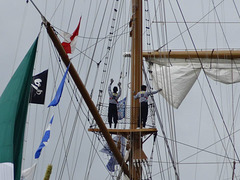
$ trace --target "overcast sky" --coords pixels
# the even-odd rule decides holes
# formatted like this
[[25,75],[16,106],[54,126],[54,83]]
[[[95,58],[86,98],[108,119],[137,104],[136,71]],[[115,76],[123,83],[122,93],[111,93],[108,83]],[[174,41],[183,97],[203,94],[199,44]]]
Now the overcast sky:
[[[0,20],[1,24],[0,33],[0,94],[2,93],[13,72],[17,67],[40,31],[41,25],[41,17],[30,3],[26,4],[25,0],[1,0],[0,13]],[[226,136],[226,132],[205,78],[202,74],[180,107],[174,110],[175,123],[178,142],[179,141],[195,147],[204,148],[218,141],[219,137],[215,127],[217,127],[222,138]],[[41,136],[49,117],[53,114],[57,114],[62,111],[67,111],[67,107],[69,103],[68,97],[63,97],[62,104],[57,108],[48,110],[46,107],[51,98],[55,84],[55,77],[57,84],[61,79],[61,70],[58,74],[57,65],[52,65],[57,60],[50,60],[48,49],[48,40],[44,29],[42,32],[37,56],[38,60],[33,73],[38,73],[48,68],[52,70],[48,87],[51,91],[48,93],[45,105],[40,107],[32,106],[29,109],[30,117],[33,118],[37,125],[29,128],[37,132],[35,139],[30,140],[28,155],[34,151],[40,142]],[[201,23],[191,28],[190,31],[194,44],[198,49],[235,48],[239,48],[239,39],[240,25],[236,23],[211,24],[205,24]],[[73,10],[73,15],[69,24],[71,6],[72,2],[66,1],[61,3],[55,14],[54,11],[58,5],[58,1],[54,2],[37,0],[36,4],[47,18],[56,28],[71,32],[74,30],[80,17],[83,16],[80,31],[80,36],[84,34],[85,28],[94,21],[92,20],[87,21],[88,6],[90,2],[86,0],[81,0],[77,1]],[[221,173],[222,163],[218,167],[215,162],[224,162],[218,156],[205,152],[191,158],[182,162],[190,164],[180,164],[180,178],[186,180],[199,179],[218,179]],[[238,111],[239,85],[221,85],[210,80],[215,95],[229,130],[231,129],[233,113],[236,118],[235,127],[235,132],[240,128]],[[212,9],[212,1],[204,0],[181,0],[180,5],[187,22],[196,22]],[[218,18],[224,22],[239,22],[239,18],[232,0],[225,0],[217,9],[218,15],[213,11],[201,21],[214,21],[218,22]],[[81,149],[80,154],[84,156],[84,160],[80,160],[78,168],[73,179],[79,176],[83,179],[91,146],[89,138],[92,139],[92,134],[83,135],[83,126],[80,122],[76,125],[82,130],[75,134],[74,139],[77,142],[75,146],[79,146],[80,137],[85,137],[82,143],[86,143],[86,148]],[[50,163],[48,159],[53,159],[54,162],[63,157],[59,150],[54,157],[53,154],[54,146],[51,146],[42,154],[47,156],[42,158],[39,162],[44,163],[38,171],[38,176],[37,180],[43,178],[39,174],[44,174],[46,165]],[[168,49],[193,49],[193,44],[189,36],[188,31],[182,35],[188,47],[185,47],[181,36],[168,44]],[[95,169],[95,175],[91,175],[88,179],[103,179],[107,177],[107,173],[100,173],[106,170],[102,163],[96,155],[92,169]],[[178,157],[179,161],[183,160],[187,157],[197,152],[197,150],[178,143]],[[165,41],[170,41],[180,33],[176,25],[169,24],[167,29],[168,33],[168,37]],[[161,106],[161,115],[167,124],[167,107],[163,98],[160,96]],[[167,21],[175,21],[170,5],[169,1],[166,1],[166,7]],[[175,1],[170,1],[178,21],[183,22],[180,12]],[[225,155],[220,142],[217,145],[206,150],[220,154]],[[55,128],[53,128],[56,132],[64,122],[65,118],[60,119],[59,117],[54,120]],[[223,172],[222,179],[231,179],[231,168]],[[95,15],[99,1],[93,2],[90,17]],[[154,42],[154,49],[165,43],[162,37],[160,42]],[[53,143],[55,146],[58,139],[59,133],[53,133]],[[230,148],[229,141],[223,143],[230,149],[229,156],[234,157],[232,148]],[[93,57],[97,62],[101,55],[101,48],[99,48],[97,54]],[[111,69],[112,77],[117,81],[118,73]],[[25,169],[34,162],[31,158],[24,165]],[[71,113],[73,117],[69,121],[69,127],[72,127],[75,113]],[[83,68],[81,72],[84,77],[86,75],[87,68]],[[185,24],[179,24],[181,30],[185,31]],[[123,53],[119,52],[116,60],[121,59]],[[239,131],[235,137],[235,141],[239,142]],[[240,154],[240,146],[236,144],[236,150]],[[103,162],[107,162],[106,156],[103,156]],[[198,165],[194,164],[198,159],[201,164]],[[92,36],[97,37],[97,29]],[[84,49],[79,42],[77,47]],[[128,14],[129,8],[122,13]],[[214,1],[215,5],[222,1]],[[236,7],[240,7],[239,1],[234,3],[238,3]],[[238,163],[236,170],[239,174]],[[76,162],[72,160],[70,166]],[[159,175],[152,179],[159,179]],[[67,87],[64,92],[68,94]],[[203,99],[206,95],[207,102]],[[89,86],[93,84],[93,82],[89,82]],[[206,104],[210,107],[210,112],[206,105]],[[99,34],[102,37],[106,34]],[[84,41],[80,37],[79,41]],[[90,46],[95,41],[91,41]],[[113,68],[119,66],[115,64]],[[101,22],[99,17],[98,24]],[[102,7],[100,11],[105,10]],[[75,109],[72,107],[71,112]],[[47,153],[51,156],[48,158]],[[189,27],[193,24],[189,23]],[[151,27],[155,27],[154,23]],[[46,43],[42,43],[43,39]],[[57,149],[61,149],[61,145]],[[80,163],[84,161],[84,165]],[[110,11],[115,8],[110,8]]]

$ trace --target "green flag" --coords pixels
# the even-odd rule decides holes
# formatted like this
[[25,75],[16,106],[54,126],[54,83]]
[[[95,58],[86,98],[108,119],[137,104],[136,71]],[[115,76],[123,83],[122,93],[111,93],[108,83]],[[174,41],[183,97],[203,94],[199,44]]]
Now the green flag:
[[[29,98],[30,91],[30,87],[35,59],[36,51],[37,47],[38,37],[31,47],[21,63],[15,72],[1,96],[0,101],[0,180],[3,173],[6,174],[13,172],[12,168],[14,167],[14,179],[19,180],[21,173],[21,166],[23,145],[25,124],[26,120]],[[10,180],[12,175],[11,174],[4,178]]]

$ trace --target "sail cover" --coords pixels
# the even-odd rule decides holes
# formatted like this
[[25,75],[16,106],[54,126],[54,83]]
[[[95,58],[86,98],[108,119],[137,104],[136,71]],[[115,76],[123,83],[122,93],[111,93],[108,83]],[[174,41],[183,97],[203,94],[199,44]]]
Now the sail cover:
[[164,90],[160,92],[163,96],[173,107],[178,108],[183,100],[186,96],[190,90],[197,79],[203,68],[207,76],[214,80],[222,83],[229,84],[240,82],[240,64],[239,59],[231,63],[231,61],[227,59],[215,59],[217,60],[209,59],[205,59],[200,63],[198,59],[168,59],[160,58],[158,59],[154,58],[146,59],[150,66],[150,70],[152,73],[155,89],[162,88]]
[[37,38],[26,55],[21,63],[15,72],[1,96],[0,101],[0,164],[0,179],[13,180],[11,179],[20,180],[21,170],[22,154],[24,134],[25,125],[28,105],[29,100],[30,88],[32,78],[32,74],[35,60],[36,51],[38,38]]

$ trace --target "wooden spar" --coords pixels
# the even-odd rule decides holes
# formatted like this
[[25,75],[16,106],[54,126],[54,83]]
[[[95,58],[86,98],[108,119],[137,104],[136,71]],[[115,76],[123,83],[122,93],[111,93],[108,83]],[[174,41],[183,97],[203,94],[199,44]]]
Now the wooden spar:
[[196,58],[207,59],[236,59],[240,58],[240,50],[223,50],[221,51],[213,50],[211,51],[171,51],[159,51],[147,52],[143,52],[143,57],[147,58],[145,59],[152,58],[168,58],[185,59],[192,59]]
[[[104,123],[88,92],[85,87],[72,63],[69,68],[69,72],[71,76],[82,96],[90,111],[101,131],[108,144],[110,149],[113,153],[116,159],[123,170],[123,171],[130,179],[131,175],[128,169],[128,167],[120,153],[115,144]],[[70,63],[68,56],[62,46],[61,43],[55,34],[49,22],[44,19],[44,22],[43,22],[52,41],[63,61],[66,66],[67,67]]]
[[50,177],[52,170],[52,165],[48,165],[47,169],[45,173],[45,175],[43,180],[49,180],[50,178]]
[[[134,133],[136,134],[140,134],[141,136],[145,136],[151,134],[157,133],[157,129],[155,128],[148,128],[146,129],[108,129],[108,132],[111,134],[121,135],[125,137],[126,138],[130,137],[128,136]],[[89,131],[92,132],[101,132],[101,130],[97,128],[93,129],[95,128],[90,128]]]

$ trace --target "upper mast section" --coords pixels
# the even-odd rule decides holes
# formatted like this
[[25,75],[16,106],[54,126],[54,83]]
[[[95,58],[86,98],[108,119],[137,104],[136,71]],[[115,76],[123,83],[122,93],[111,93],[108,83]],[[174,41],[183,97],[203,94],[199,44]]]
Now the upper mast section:
[[142,0],[132,0],[132,17],[130,23],[131,28],[132,26],[131,36],[132,34],[132,40],[131,61],[131,124],[130,128],[132,129],[136,129],[137,128],[137,124],[139,111],[139,105],[138,101],[134,100],[134,92],[136,93],[139,91],[142,84]]

